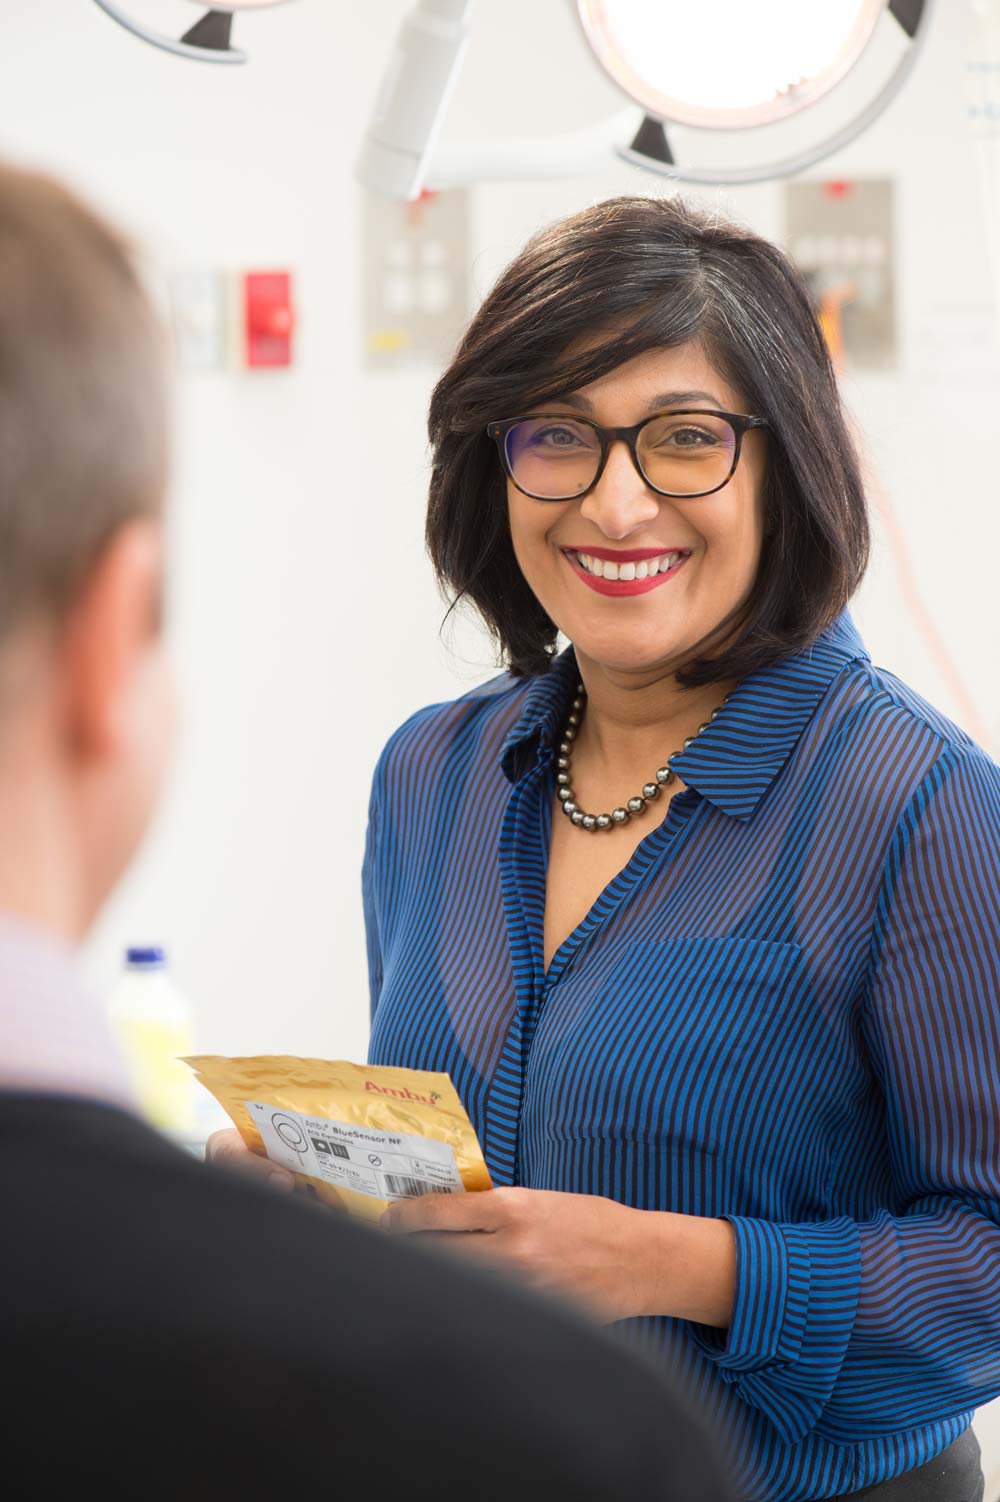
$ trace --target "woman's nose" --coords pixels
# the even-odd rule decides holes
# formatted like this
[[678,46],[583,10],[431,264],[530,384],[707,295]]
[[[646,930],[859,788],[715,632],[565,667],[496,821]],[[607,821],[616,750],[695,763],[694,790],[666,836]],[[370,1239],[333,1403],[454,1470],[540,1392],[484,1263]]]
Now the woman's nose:
[[581,515],[595,524],[609,538],[622,539],[642,524],[656,518],[659,510],[659,499],[646,483],[636,467],[627,443],[618,440],[612,443],[605,468],[597,485],[580,503]]

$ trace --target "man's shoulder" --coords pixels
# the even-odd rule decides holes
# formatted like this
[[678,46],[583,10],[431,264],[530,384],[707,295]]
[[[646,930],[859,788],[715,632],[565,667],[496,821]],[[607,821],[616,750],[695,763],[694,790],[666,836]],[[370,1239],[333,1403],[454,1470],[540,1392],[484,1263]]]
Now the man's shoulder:
[[402,1339],[409,1331],[446,1342],[453,1327],[447,1310],[459,1310],[458,1326],[475,1310],[487,1331],[494,1336],[498,1298],[516,1327],[523,1312],[520,1292],[503,1288],[482,1299],[482,1276],[457,1268],[442,1279],[437,1260],[366,1225],[337,1214],[305,1195],[281,1193],[229,1169],[200,1162],[124,1111],[95,1102],[53,1096],[0,1094],[0,1191],[19,1236],[0,1238],[0,1300],[20,1286],[19,1306],[27,1313],[33,1300],[69,1317],[114,1321],[121,1314],[164,1330],[190,1327],[297,1345],[305,1356],[328,1358],[334,1349],[318,1315],[336,1313],[339,1349],[346,1362],[353,1343],[368,1346],[388,1323]]
[[[296,1349],[304,1360],[326,1360],[334,1349],[318,1315],[336,1315],[340,1355],[349,1362],[353,1340],[365,1345],[389,1321],[404,1338],[408,1329],[432,1330],[448,1302],[427,1258],[402,1254],[400,1244],[301,1195],[283,1195],[232,1170],[198,1162],[125,1112],[93,1102],[56,1097],[0,1095],[0,1188],[9,1211],[16,1205],[20,1236],[0,1240],[0,1299],[19,1288],[18,1306],[28,1318],[33,1304],[74,1322],[142,1322],[150,1335],[185,1329]],[[462,1279],[448,1294],[463,1306],[469,1293]],[[66,1247],[74,1251],[67,1267]]]
[[[0,1243],[0,1314],[20,1371],[25,1412],[14,1417],[30,1426],[37,1396],[59,1372],[88,1374],[74,1393],[75,1415],[87,1433],[105,1392],[141,1391],[147,1405],[169,1396],[171,1423],[190,1434],[230,1432],[233,1464],[255,1458],[264,1469],[277,1427],[311,1480],[359,1475],[364,1456],[382,1453],[379,1475],[394,1488],[412,1472],[411,1495],[425,1497],[412,1457],[433,1450],[438,1480],[451,1485],[493,1453],[476,1494],[493,1499],[535,1479],[552,1494],[611,1499],[623,1482],[651,1497],[714,1497],[695,1446],[658,1375],[630,1358],[608,1337],[500,1279],[411,1246],[186,1157],[123,1113],[82,1102],[0,1095],[0,1178],[6,1213],[19,1232]],[[677,1491],[667,1480],[679,1460],[691,1469],[692,1487]],[[115,1439],[125,1457],[130,1435]],[[397,1442],[384,1451],[389,1429]]]

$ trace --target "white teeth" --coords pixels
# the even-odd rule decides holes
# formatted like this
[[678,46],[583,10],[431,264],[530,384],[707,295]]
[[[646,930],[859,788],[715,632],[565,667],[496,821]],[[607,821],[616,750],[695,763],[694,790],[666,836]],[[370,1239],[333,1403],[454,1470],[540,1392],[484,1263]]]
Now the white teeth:
[[595,577],[626,581],[655,577],[659,573],[665,573],[674,568],[684,555],[679,552],[668,553],[646,560],[618,564],[610,560],[603,560],[577,551],[575,557],[582,568]]

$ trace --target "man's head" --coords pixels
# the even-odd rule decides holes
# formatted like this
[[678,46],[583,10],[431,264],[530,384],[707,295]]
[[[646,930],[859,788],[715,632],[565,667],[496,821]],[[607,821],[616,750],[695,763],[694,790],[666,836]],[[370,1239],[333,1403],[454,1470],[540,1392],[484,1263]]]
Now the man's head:
[[8,832],[8,857],[0,856],[0,907],[29,908],[75,935],[85,928],[129,860],[145,825],[158,787],[170,728],[169,682],[160,643],[162,580],[161,516],[167,469],[165,374],[161,335],[123,241],[58,183],[32,173],[0,167],[0,816]]

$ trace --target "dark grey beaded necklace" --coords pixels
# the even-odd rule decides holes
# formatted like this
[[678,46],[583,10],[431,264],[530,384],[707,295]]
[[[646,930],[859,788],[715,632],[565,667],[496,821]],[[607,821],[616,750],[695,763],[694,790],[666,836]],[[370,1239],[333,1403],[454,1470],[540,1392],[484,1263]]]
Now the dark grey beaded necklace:
[[[559,748],[557,763],[557,793],[563,812],[575,826],[590,832],[601,831],[627,824],[631,819],[644,813],[648,805],[658,797],[661,790],[674,780],[675,774],[668,764],[679,751],[667,759],[668,763],[655,771],[655,779],[642,787],[641,794],[628,799],[624,805],[616,808],[609,813],[594,814],[583,812],[575,800],[571,783],[571,766],[572,744],[578,734],[585,702],[585,691],[582,683],[578,683],[576,693]],[[717,716],[728,699],[729,694],[692,736],[685,740],[682,748],[685,752]]]

